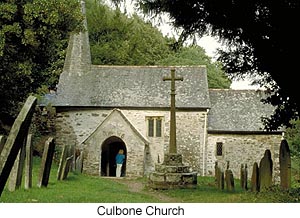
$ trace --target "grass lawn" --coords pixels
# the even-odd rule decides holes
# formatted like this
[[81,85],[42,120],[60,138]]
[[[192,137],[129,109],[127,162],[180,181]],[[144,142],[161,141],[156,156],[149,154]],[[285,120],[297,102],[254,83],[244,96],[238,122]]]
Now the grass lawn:
[[154,190],[150,189],[146,186],[147,182],[147,178],[125,178],[121,179],[105,178],[94,176],[90,176],[82,174],[70,173],[65,181],[56,181],[57,166],[55,163],[52,166],[49,183],[47,188],[38,188],[36,184],[38,176],[40,160],[35,157],[33,172],[33,186],[30,190],[25,190],[23,184],[20,189],[10,193],[6,188],[3,192],[0,198],[0,202],[19,203],[17,202],[28,203],[33,203],[37,202],[48,203],[113,203],[166,203],[170,202],[185,203],[216,203],[229,202],[240,203],[265,202],[269,203],[276,202],[298,202],[299,193],[298,189],[288,192],[282,192],[276,187],[272,188],[272,191],[264,193],[253,193],[249,191],[242,191],[239,185],[239,180],[235,180],[235,191],[231,192],[224,190],[219,190],[213,185],[214,181],[214,177],[198,177],[198,185],[196,189],[160,190]]

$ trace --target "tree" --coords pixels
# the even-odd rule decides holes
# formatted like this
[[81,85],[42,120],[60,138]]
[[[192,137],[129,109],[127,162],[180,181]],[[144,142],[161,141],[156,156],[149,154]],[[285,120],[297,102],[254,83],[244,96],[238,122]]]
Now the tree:
[[139,0],[141,7],[145,13],[151,13],[155,15],[162,13],[167,13],[173,22],[174,26],[183,29],[182,35],[182,39],[194,34],[208,34],[219,37],[227,46],[228,50],[220,51],[220,56],[218,60],[222,62],[226,72],[237,77],[242,77],[246,75],[259,75],[264,78],[257,82],[264,85],[268,88],[270,95],[265,101],[276,106],[276,110],[273,116],[266,120],[266,129],[277,129],[280,125],[291,126],[290,120],[295,119],[299,117],[300,99],[298,92],[297,68],[298,56],[300,45],[298,41],[300,36],[296,23],[300,20],[300,0],[280,0],[276,1],[264,0],[254,0],[250,1],[238,0],[225,0],[221,1],[215,0],[192,0],[188,1],[182,0]]
[[113,10],[106,6],[100,1],[89,0],[87,6],[87,16],[90,42],[91,46],[92,60],[93,64],[124,65],[206,65],[208,69],[208,78],[209,88],[229,88],[231,82],[222,70],[220,63],[213,63],[210,58],[205,54],[205,50],[199,46],[183,46],[177,49],[173,49],[173,45],[176,41],[172,38],[164,37],[159,30],[143,20],[135,14],[131,17],[127,17],[125,14],[121,13],[119,9]]
[[218,88],[216,89],[225,88],[230,88],[231,82],[227,76],[222,69],[221,63],[216,62],[212,62],[211,58],[205,54],[205,50],[201,47],[196,45],[191,45],[189,46],[185,46],[180,48],[171,54],[167,57],[157,62],[160,65],[183,65],[187,66],[188,65],[192,66],[199,65],[206,65],[207,69],[208,84],[209,88]]
[[30,93],[34,93],[42,87],[47,87],[56,84],[64,62],[64,52],[71,31],[77,31],[81,29],[83,18],[81,13],[79,1],[75,0],[5,0],[0,2],[0,104],[0,132],[4,124],[11,124],[19,109],[19,104],[23,102]]
[[127,17],[125,14],[121,13],[119,9],[113,10],[103,4],[102,1],[96,1],[91,0],[87,2],[87,16],[90,44],[93,64],[122,65],[154,65],[159,60],[170,54],[169,41],[173,40],[171,39],[164,38],[157,28],[154,28],[150,23],[146,23],[135,14],[131,17]]

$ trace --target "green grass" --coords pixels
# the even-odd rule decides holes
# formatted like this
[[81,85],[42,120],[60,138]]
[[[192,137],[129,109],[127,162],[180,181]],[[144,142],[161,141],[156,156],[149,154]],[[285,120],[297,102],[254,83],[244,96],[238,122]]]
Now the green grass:
[[[145,186],[141,191],[137,192],[129,189],[127,185],[122,183],[120,180],[104,178],[96,176],[90,176],[82,174],[70,173],[65,181],[56,181],[57,165],[53,163],[50,175],[49,183],[47,188],[37,188],[37,182],[40,160],[35,158],[33,172],[33,187],[28,190],[23,189],[24,185],[19,189],[14,192],[9,192],[6,188],[3,192],[0,198],[0,202],[15,203],[21,202],[24,203],[32,203],[36,202],[49,203],[55,202],[56,203],[116,203],[162,203],[170,202],[187,203],[216,203],[229,202],[240,203],[265,202],[269,203],[276,202],[296,202],[300,201],[300,193],[299,189],[294,189],[288,192],[282,192],[278,187],[274,186],[270,192],[260,193],[254,193],[242,190],[239,186],[239,180],[235,180],[235,191],[231,192],[217,189],[214,185],[214,177],[198,177],[198,183],[197,188],[193,189],[159,190],[154,190],[147,188],[147,178],[130,179],[126,178],[126,182],[139,183]],[[160,197],[165,195],[165,199]]]

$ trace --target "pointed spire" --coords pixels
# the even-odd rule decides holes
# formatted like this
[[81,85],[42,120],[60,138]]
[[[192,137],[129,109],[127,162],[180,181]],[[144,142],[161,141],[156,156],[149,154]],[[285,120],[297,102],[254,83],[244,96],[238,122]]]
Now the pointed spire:
[[84,28],[87,30],[81,32],[77,34],[72,34],[70,38],[67,50],[67,52],[63,71],[73,75],[76,74],[80,76],[86,72],[89,71],[91,64],[91,56],[90,51],[89,38],[87,28],[86,12],[85,5],[85,1],[81,1],[81,9],[82,13],[84,16]]

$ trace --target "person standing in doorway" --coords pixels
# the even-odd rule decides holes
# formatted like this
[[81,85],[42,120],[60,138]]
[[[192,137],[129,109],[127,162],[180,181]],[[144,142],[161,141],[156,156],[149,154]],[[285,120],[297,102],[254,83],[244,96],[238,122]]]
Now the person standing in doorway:
[[124,160],[125,159],[124,150],[120,149],[115,159],[116,159],[117,168],[116,169],[116,177],[120,177],[121,175],[121,171]]

